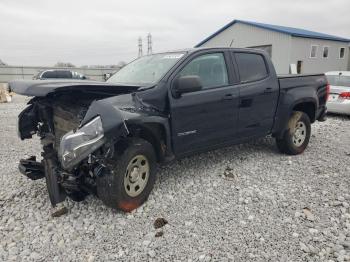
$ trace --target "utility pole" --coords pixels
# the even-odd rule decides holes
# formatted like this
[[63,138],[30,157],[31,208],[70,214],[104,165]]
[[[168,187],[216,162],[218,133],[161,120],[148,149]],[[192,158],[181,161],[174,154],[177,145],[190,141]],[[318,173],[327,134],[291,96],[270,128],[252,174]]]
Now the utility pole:
[[147,36],[147,45],[148,43],[147,55],[153,54],[152,53],[152,35],[149,33]]
[[138,57],[139,57],[143,56],[142,43],[142,39],[140,36],[138,39]]

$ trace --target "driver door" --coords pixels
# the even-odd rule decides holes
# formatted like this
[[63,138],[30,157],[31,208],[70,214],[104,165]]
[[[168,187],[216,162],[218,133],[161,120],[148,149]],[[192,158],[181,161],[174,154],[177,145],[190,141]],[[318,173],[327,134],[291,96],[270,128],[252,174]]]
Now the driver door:
[[232,71],[233,67],[227,66],[231,60],[222,52],[217,52],[213,53],[206,53],[192,58],[178,73],[176,77],[187,76],[198,76],[202,84],[202,90],[188,93],[184,93],[178,98],[173,97],[170,91],[172,140],[174,151],[176,155],[181,155],[196,151],[200,151],[233,140],[236,133],[236,124],[238,120],[238,109],[239,95],[238,88],[232,85]]

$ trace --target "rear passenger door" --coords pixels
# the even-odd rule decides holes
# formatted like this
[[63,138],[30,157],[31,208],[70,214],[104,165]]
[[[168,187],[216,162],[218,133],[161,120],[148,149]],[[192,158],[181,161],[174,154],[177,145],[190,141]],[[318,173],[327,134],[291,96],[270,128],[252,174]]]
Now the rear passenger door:
[[237,132],[238,138],[245,138],[257,136],[262,136],[270,133],[274,122],[275,113],[277,106],[279,91],[279,86],[274,69],[271,73],[272,64],[269,66],[265,56],[261,53],[256,53],[253,51],[240,51],[238,52],[234,52],[233,55],[237,65],[239,74],[239,84],[240,96],[239,100],[238,133]]

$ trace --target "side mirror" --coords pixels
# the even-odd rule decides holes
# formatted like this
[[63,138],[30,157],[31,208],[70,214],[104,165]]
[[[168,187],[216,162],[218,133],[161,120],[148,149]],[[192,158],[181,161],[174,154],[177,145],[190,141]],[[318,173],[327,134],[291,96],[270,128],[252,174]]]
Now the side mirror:
[[202,89],[202,84],[199,76],[193,75],[189,76],[185,76],[179,77],[175,80],[173,89],[175,97],[179,97],[182,95],[180,94],[198,91]]

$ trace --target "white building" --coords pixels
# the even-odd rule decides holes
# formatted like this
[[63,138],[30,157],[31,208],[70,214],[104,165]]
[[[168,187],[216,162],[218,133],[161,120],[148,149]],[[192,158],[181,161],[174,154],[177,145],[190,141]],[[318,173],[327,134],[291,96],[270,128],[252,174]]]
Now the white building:
[[269,53],[276,68],[277,74],[288,74],[295,70],[299,73],[318,73],[330,71],[335,71],[350,70],[349,49],[350,39],[325,34],[302,29],[267,24],[237,20],[236,19],[208,37],[195,46],[198,47],[225,47],[254,48],[263,49]]

